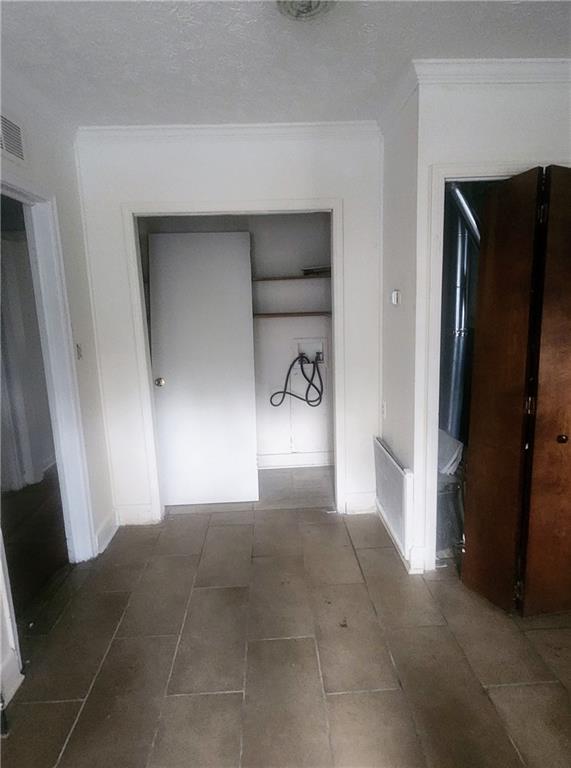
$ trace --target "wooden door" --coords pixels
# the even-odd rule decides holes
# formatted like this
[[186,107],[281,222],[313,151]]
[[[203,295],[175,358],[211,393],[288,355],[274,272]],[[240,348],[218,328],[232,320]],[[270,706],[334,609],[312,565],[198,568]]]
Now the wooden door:
[[527,550],[525,561],[523,608],[525,614],[571,610],[571,168],[551,167],[547,171],[547,228],[545,244],[545,271],[540,339],[536,414],[530,494]]
[[501,183],[491,193],[483,223],[471,392],[470,429],[467,457],[467,478],[465,508],[465,529],[466,549],[462,565],[462,579],[466,585],[505,609],[513,608],[521,536],[525,451],[528,344],[538,196],[543,172],[537,167]]
[[150,270],[152,368],[155,381],[155,404],[159,473],[162,504],[175,505],[257,501],[258,493],[250,241],[249,233],[158,234],[149,236]]

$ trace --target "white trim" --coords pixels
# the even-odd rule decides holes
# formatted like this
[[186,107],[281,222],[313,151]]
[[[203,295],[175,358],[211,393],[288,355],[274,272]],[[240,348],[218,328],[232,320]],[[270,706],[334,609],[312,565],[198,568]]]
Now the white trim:
[[502,179],[536,166],[559,165],[571,165],[571,159],[564,161],[553,159],[527,159],[506,162],[471,164],[438,164],[431,167],[426,212],[419,219],[417,262],[417,312],[415,354],[416,383],[415,388],[415,450],[414,519],[415,528],[424,531],[424,569],[434,570],[436,558],[436,527],[438,434],[440,366],[441,283],[442,277],[445,185],[447,181],[464,180]]
[[77,132],[77,140],[83,144],[92,139],[99,144],[103,141],[108,140],[113,143],[123,139],[129,142],[140,140],[164,142],[169,141],[205,139],[209,141],[221,139],[225,142],[234,139],[241,141],[245,138],[260,140],[282,140],[286,139],[294,141],[305,138],[333,140],[346,139],[353,141],[360,136],[367,139],[373,135],[378,137],[380,132],[378,124],[375,120],[360,121],[300,123],[268,123],[252,124],[144,125],[94,126],[80,126]]
[[[420,561],[415,550],[411,550],[411,560],[407,560],[402,551],[398,542],[398,538],[395,534],[385,513],[383,508],[378,499],[375,499],[375,509],[388,533],[396,551],[408,573],[412,575],[423,573],[424,555],[424,551],[421,552],[423,556]],[[412,556],[415,557],[413,562]]]
[[257,454],[258,470],[299,467],[309,467],[332,466],[334,463],[333,452],[329,451],[323,452],[309,452],[270,454]]
[[3,184],[1,192],[23,203],[29,254],[37,306],[38,319],[55,448],[69,557],[71,563],[91,559],[97,554],[81,416],[79,394],[75,366],[73,342],[55,200],[39,200],[36,196]]
[[[150,514],[152,520],[161,520],[163,511],[160,499],[156,454],[154,401],[152,387],[152,375],[140,271],[140,264],[135,226],[135,216],[252,215],[261,214],[331,212],[332,262],[332,308],[334,417],[335,487],[337,510],[341,512],[350,511],[350,508],[366,509],[374,505],[374,497],[366,502],[346,497],[345,415],[345,359],[344,336],[343,205],[341,199],[312,199],[269,199],[245,201],[189,201],[185,203],[151,202],[144,201],[125,203],[121,206],[129,282],[131,319],[137,354],[148,472],[152,491]],[[118,521],[122,524],[140,519],[141,507],[117,507]],[[240,135],[244,136],[244,127],[240,126]]]
[[512,59],[413,59],[413,67],[420,85],[431,84],[517,84],[548,83],[563,83],[571,81],[571,59],[553,59],[549,58],[527,59],[516,58]]
[[108,516],[99,527],[96,532],[97,547],[98,553],[102,553],[107,547],[118,529],[118,526],[115,519],[115,515],[111,516]]
[[376,493],[372,491],[370,492],[348,492],[345,496],[345,508],[343,511],[347,514],[351,514],[366,513],[374,511],[376,502]]
[[[2,535],[0,530],[0,622],[5,623],[6,639],[7,648],[2,644],[0,651],[2,658],[0,666],[0,688],[5,705],[9,702],[23,681],[21,658],[14,610],[11,593],[9,586],[9,579],[6,559]],[[0,632],[4,633],[4,628],[0,628]]]

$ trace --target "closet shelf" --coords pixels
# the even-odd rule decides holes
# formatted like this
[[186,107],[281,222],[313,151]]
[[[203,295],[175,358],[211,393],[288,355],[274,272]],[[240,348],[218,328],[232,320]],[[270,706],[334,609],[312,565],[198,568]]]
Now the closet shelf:
[[288,312],[266,313],[254,313],[254,317],[263,318],[295,317],[318,316],[323,316],[330,317],[332,313],[329,311],[307,311],[305,312],[302,311],[298,312]]
[[266,282],[283,281],[302,280],[325,279],[330,279],[332,274],[323,274],[308,275],[280,276],[263,277],[253,278],[253,282]]

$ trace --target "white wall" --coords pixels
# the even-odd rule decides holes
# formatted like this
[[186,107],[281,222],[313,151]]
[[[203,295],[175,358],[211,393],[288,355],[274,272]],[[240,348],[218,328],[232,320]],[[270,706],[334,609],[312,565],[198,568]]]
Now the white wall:
[[[333,440],[331,358],[331,319],[326,317],[256,319],[254,328],[256,381],[258,464],[260,468],[329,465],[333,463]],[[280,215],[232,216],[169,216],[144,218],[139,221],[140,245],[143,264],[148,260],[148,237],[149,233],[182,232],[250,232],[252,272],[254,277],[267,277],[301,275],[304,267],[331,264],[331,217],[328,213],[292,214]],[[290,362],[295,357],[299,338],[323,338],[328,363],[321,368],[325,381],[325,394],[323,404],[315,409],[289,398],[277,409],[268,404],[270,395],[281,388]],[[311,280],[281,281],[253,281],[253,312],[331,311],[331,279],[315,278]],[[304,393],[305,388],[294,375],[296,392]],[[144,275],[149,269],[143,266]]]
[[[397,121],[393,140],[386,138],[385,163],[388,170],[393,149],[401,153],[403,172],[397,228],[389,219],[398,168],[385,172],[383,332],[383,395],[387,402],[387,416],[382,433],[403,463],[414,470],[414,508],[411,513],[409,548],[416,548],[416,560],[424,559],[427,568],[434,564],[437,439],[441,241],[434,241],[442,222],[433,218],[434,211],[441,211],[441,199],[433,195],[434,181],[439,175],[476,178],[509,175],[533,166],[571,162],[571,93],[568,81],[548,82],[543,75],[534,76],[533,62],[522,62],[525,72],[518,77],[518,67],[508,64],[504,76],[501,63],[494,63],[491,76],[485,62],[462,66],[456,75],[454,62],[436,63],[443,71],[422,70],[418,90],[418,128],[404,109]],[[403,288],[403,304],[399,307],[390,306],[390,289]],[[414,136],[417,131],[417,176],[405,159],[414,156]],[[485,82],[476,82],[480,71]]]
[[133,272],[134,253],[132,223],[124,217],[126,209],[152,212],[215,211],[239,212],[295,209],[296,201],[319,210],[321,200],[340,201],[341,218],[337,231],[344,261],[343,288],[338,307],[344,323],[344,349],[340,349],[345,368],[343,391],[336,394],[346,402],[340,421],[343,436],[343,467],[341,508],[370,508],[374,500],[374,481],[371,437],[377,430],[379,383],[378,293],[380,158],[378,130],[371,124],[335,124],[328,126],[280,126],[201,128],[159,128],[81,129],[77,144],[102,376],[107,437],[112,474],[114,503],[122,522],[145,522],[160,517],[153,438],[151,395],[139,315],[131,316],[131,294],[141,301]]
[[90,308],[90,299],[73,144],[74,131],[54,115],[54,111],[37,92],[32,91],[4,70],[2,88],[2,112],[23,127],[26,161],[22,164],[4,160],[2,170],[2,182],[46,200],[55,200],[57,206],[72,327],[75,342],[81,344],[82,358],[76,365],[81,404],[81,410],[88,466],[92,513],[100,548],[105,546],[115,527],[115,521],[103,424],[93,320]]
[[[258,464],[260,468],[273,467],[320,466],[333,464],[333,433],[331,357],[331,318],[324,316],[312,317],[280,318],[256,318],[254,322],[254,347],[255,351]],[[325,363],[320,368],[324,383],[324,397],[320,406],[313,408],[293,398],[286,397],[282,405],[276,408],[270,405],[270,395],[283,388],[286,374],[290,364],[297,355],[297,339],[323,339]],[[304,394],[307,386],[297,366],[292,373],[289,386],[293,392]],[[315,396],[316,392],[312,390],[310,395]]]
[[[418,91],[414,91],[399,110],[386,130],[384,136],[383,221],[382,366],[383,373],[382,392],[385,408],[381,429],[383,437],[403,467],[413,468],[414,411],[412,406],[414,395],[414,356],[416,285],[416,237],[418,126]],[[390,296],[393,289],[401,290],[401,305],[391,305]]]

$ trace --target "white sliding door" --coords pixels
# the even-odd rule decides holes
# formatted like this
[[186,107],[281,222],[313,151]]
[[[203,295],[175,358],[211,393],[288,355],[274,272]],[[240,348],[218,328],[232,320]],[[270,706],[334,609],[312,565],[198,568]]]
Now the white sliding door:
[[162,501],[166,505],[252,501],[258,499],[257,462],[250,237],[248,233],[215,234],[159,234],[149,236],[151,316],[151,347],[153,378],[163,386],[155,386],[157,442]]

